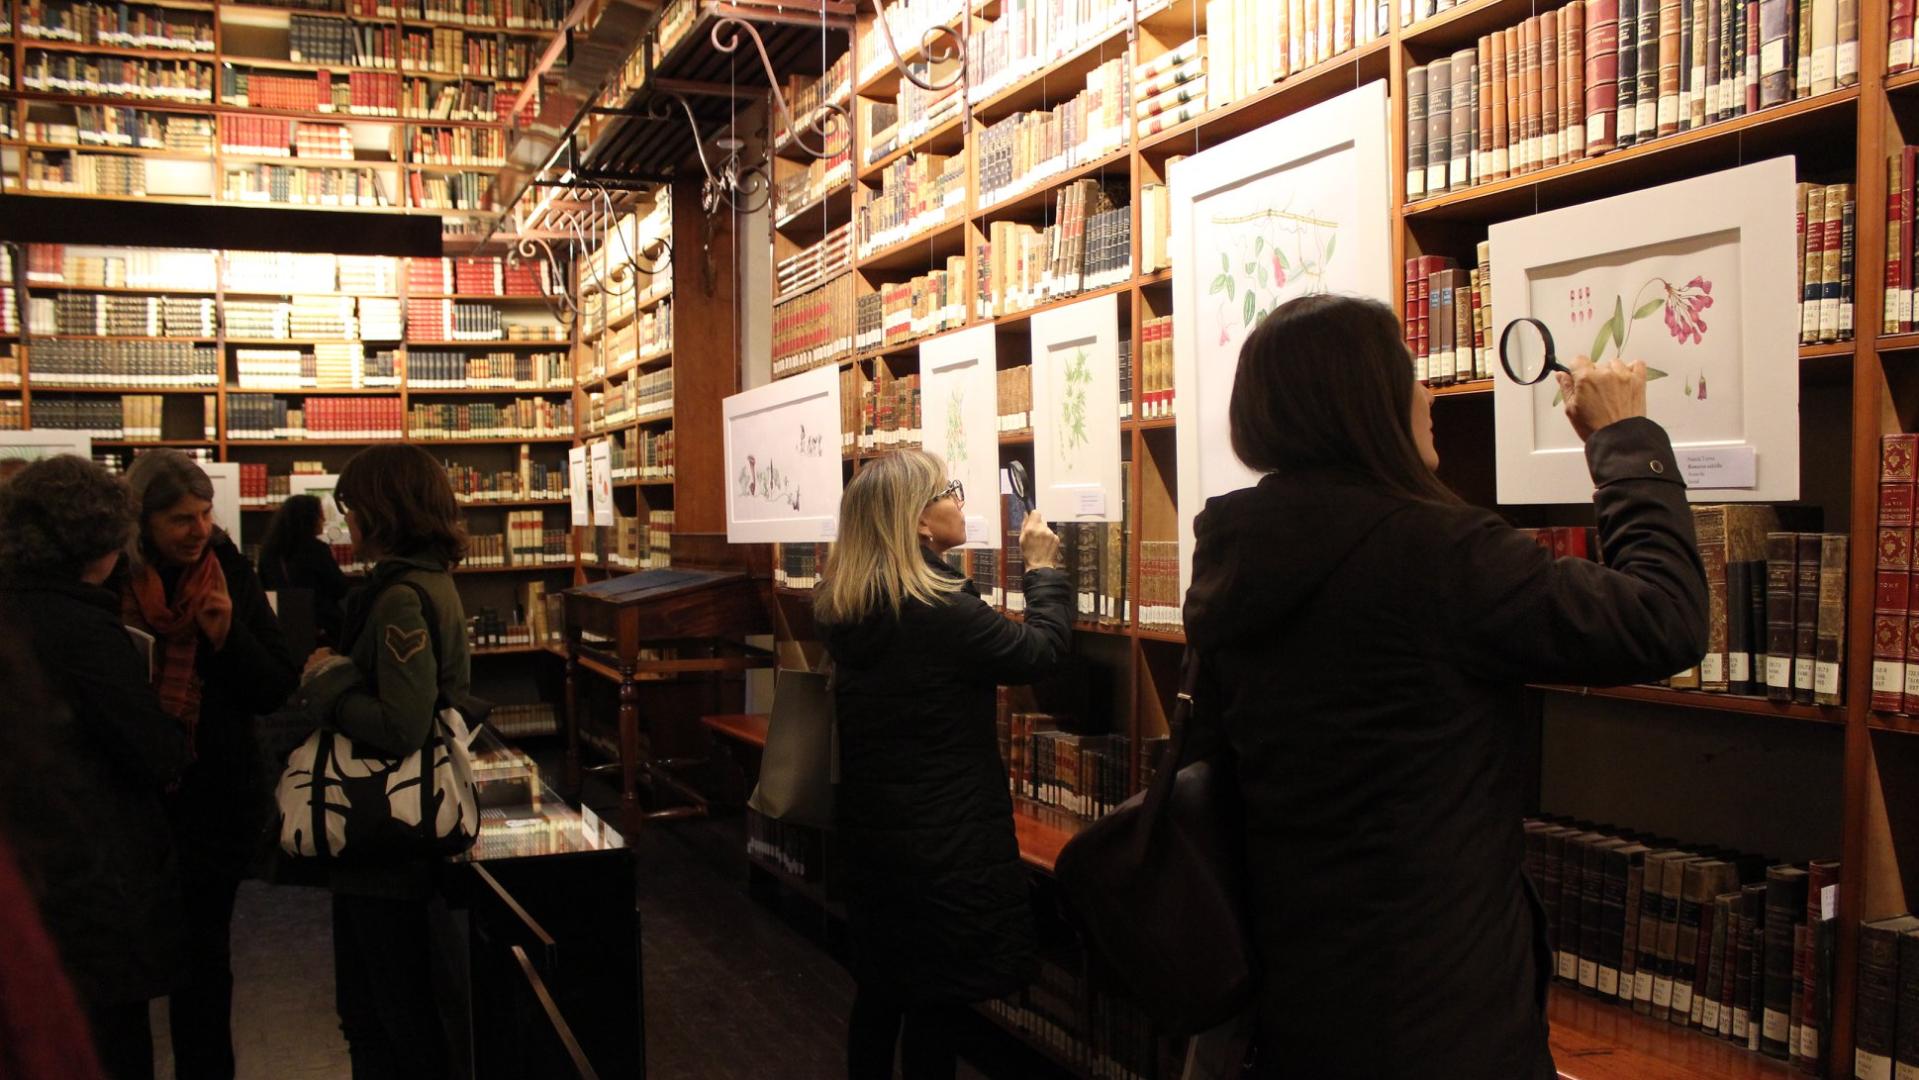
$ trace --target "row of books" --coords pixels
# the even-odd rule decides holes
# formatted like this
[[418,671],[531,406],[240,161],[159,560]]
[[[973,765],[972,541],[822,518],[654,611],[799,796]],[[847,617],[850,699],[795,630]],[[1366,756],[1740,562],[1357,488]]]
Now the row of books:
[[1131,796],[1131,740],[1123,734],[1083,734],[1063,729],[1072,725],[1072,718],[1011,709],[1007,692],[1002,687],[996,718],[1000,753],[1007,770],[1009,788],[1015,799],[1062,811],[1084,821],[1100,818]]
[[610,427],[669,413],[673,405],[673,379],[671,366],[656,371],[636,372],[617,385],[588,394],[588,430],[598,432]]
[[401,439],[402,435],[402,404],[399,398],[365,397],[342,398],[308,397],[298,406],[286,398],[268,394],[234,393],[227,395],[226,438],[233,440],[322,439],[355,440]]
[[860,297],[855,313],[860,319],[862,330],[856,337],[856,347],[863,349],[895,344],[962,325],[965,315],[965,259],[956,255],[947,259],[943,267],[901,282],[881,284],[875,292]]
[[1857,83],[1857,17],[1851,0],[1687,0],[1582,0],[1483,37],[1475,46],[1408,72],[1407,198],[1428,197],[1641,143]]
[[[1206,7],[1208,81],[1206,108],[1219,107],[1255,93],[1265,86],[1376,40],[1387,32],[1388,10],[1383,0],[1332,0],[1331,4],[1299,0],[1276,4],[1262,0],[1208,0]],[[1183,114],[1198,115],[1189,105],[1167,115],[1172,118]]]
[[854,213],[858,256],[864,258],[883,248],[900,243],[958,218],[965,210],[967,167],[965,153],[949,156],[929,153],[904,157],[890,164],[881,172],[879,190],[866,189]]
[[432,174],[409,170],[406,181],[408,205],[417,208],[444,210],[484,211],[494,209],[491,193],[493,182],[493,174],[481,172],[462,172],[454,174]]
[[228,201],[269,203],[290,205],[374,208],[392,205],[392,200],[380,174],[371,168],[303,167],[257,164],[245,166],[225,166],[222,178],[222,196]]
[[223,153],[256,156],[309,158],[352,161],[356,155],[352,132],[345,125],[230,114],[221,114],[218,118],[219,145]]
[[470,127],[422,127],[411,130],[406,146],[406,161],[421,164],[497,166],[505,164],[506,134],[503,129]]
[[504,120],[517,96],[517,90],[509,88],[504,90],[492,81],[478,81],[463,79],[452,81],[406,78],[400,108],[401,115],[414,118],[477,121]]
[[158,149],[211,154],[214,141],[214,125],[212,117],[165,113],[130,107],[87,105],[58,106],[59,111],[31,112],[23,127],[26,141],[78,147]]
[[[1183,122],[1205,109],[1209,93],[1207,76],[1207,38],[1203,34],[1135,66],[1133,72],[1134,127],[1137,137],[1144,139]],[[1274,42],[1274,47],[1283,48],[1283,43]]]
[[[807,143],[817,148],[821,146],[820,135],[812,133],[812,125],[820,111],[828,105],[847,108],[851,100],[853,52],[847,48],[817,77],[796,76],[789,78],[783,89],[790,114],[803,132],[807,132]],[[851,124],[829,124],[829,136],[842,150],[850,148]],[[776,143],[782,143],[793,134],[785,125],[785,117],[776,117]]]
[[608,370],[619,371],[637,362],[655,359],[671,351],[673,328],[671,302],[661,302],[623,327],[600,339],[602,356]]
[[922,408],[920,375],[916,373],[897,375],[882,364],[872,380],[864,385],[861,397],[858,445],[864,450],[888,450],[916,446],[921,442]]
[[14,431],[27,430],[25,403],[17,398],[0,398],[0,431]]
[[775,266],[775,296],[783,297],[811,289],[827,279],[844,273],[852,267],[851,221],[827,231],[820,240],[781,260]]
[[1077,1074],[1118,1080],[1172,1080],[1183,1075],[1184,1041],[1165,1038],[1132,1000],[1089,979],[1084,966],[1045,962],[1036,981],[1008,997],[990,1000],[982,1006],[1003,1025],[1031,1044],[1044,1047],[1050,1056],[1068,1064]]
[[1086,88],[1053,109],[1016,113],[986,127],[979,135],[979,205],[986,206],[1043,184],[1050,177],[1108,155],[1126,144],[1131,106],[1125,61],[1116,58],[1101,65],[1086,75]]
[[1765,856],[1565,818],[1545,817],[1525,822],[1525,868],[1544,901],[1558,979],[1593,995],[1630,1005],[1635,1012],[1702,1031],[1822,1074],[1830,1052],[1831,994],[1840,868],[1838,860],[1816,859],[1802,866],[1778,862]]
[[531,65],[532,40],[504,35],[490,35],[457,29],[436,29],[429,30],[406,30],[402,41],[401,62],[408,71],[518,80],[524,78]]
[[1870,1080],[1910,1075],[1919,1068],[1919,918],[1909,914],[1864,922],[1859,931],[1855,986],[1853,1076]]
[[239,493],[242,506],[255,509],[276,508],[290,493],[290,476],[316,476],[328,474],[329,470],[324,461],[294,460],[283,473],[270,471],[269,466],[261,463],[240,463]]
[[404,17],[412,20],[454,22],[466,25],[501,25],[511,29],[551,29],[557,27],[568,9],[563,0],[408,0],[404,9]]
[[[902,80],[894,101],[871,101],[864,107],[865,137],[862,142],[863,164],[870,166],[926,135],[961,119],[963,100],[956,83],[942,89],[928,90],[909,80]],[[926,64],[916,65],[924,78]]]
[[629,570],[665,568],[671,566],[670,544],[674,526],[674,512],[670,510],[649,510],[644,527],[637,517],[627,516],[616,511],[614,527],[591,527],[583,541],[582,560],[590,564]]
[[32,382],[49,386],[127,386],[170,387],[217,386],[220,380],[220,357],[218,348],[160,340],[138,341],[83,341],[55,340],[36,342],[32,347]]
[[185,60],[140,59],[27,49],[19,72],[19,82],[26,90],[61,94],[106,96],[206,104],[212,101],[214,78],[211,64]]
[[218,334],[218,316],[212,298],[139,296],[87,293],[60,293],[51,297],[31,296],[28,315],[29,332],[36,335],[75,335],[210,338]]
[[490,438],[572,436],[575,431],[572,402],[540,398],[527,398],[506,402],[413,404],[409,407],[407,430],[412,438]]
[[829,157],[808,159],[804,167],[795,166],[775,184],[773,217],[779,225],[787,225],[795,214],[851,180],[850,136],[839,136],[837,144],[840,148]]
[[443,389],[570,389],[573,384],[564,353],[522,353],[496,352],[478,356],[455,352],[409,351],[405,359],[406,383],[409,387]]
[[1856,252],[1856,205],[1852,183],[1823,184],[1800,183],[1796,190],[1797,279],[1800,298],[1800,342],[1805,345],[1853,339],[1854,271]]
[[568,527],[547,527],[545,510],[510,510],[506,515],[507,565],[536,565],[574,562],[575,556],[572,540],[572,530]]
[[287,300],[253,300],[227,299],[221,307],[229,337],[245,340],[258,339],[313,341],[398,340],[400,336],[398,300],[390,297],[357,297],[341,294],[298,294]]
[[1494,358],[1487,348],[1485,324],[1491,310],[1491,264],[1490,243],[1482,240],[1477,246],[1477,264],[1464,270],[1450,256],[1420,255],[1406,261],[1403,326],[1407,346],[1414,359],[1416,378],[1436,386],[1489,378]]
[[[495,705],[489,713],[486,724],[505,740],[555,735],[560,731],[556,707],[549,703]],[[544,639],[533,637],[523,624],[507,624],[505,630],[495,635],[506,639],[504,645],[545,644]],[[516,640],[522,637],[529,637],[526,641]]]
[[[397,68],[399,60],[399,33],[396,27],[347,22],[341,20],[294,14],[289,17],[288,40],[288,59],[297,63],[335,64],[346,66]],[[234,56],[237,61],[246,58]]]
[[840,275],[811,290],[775,301],[772,314],[772,373],[777,377],[800,373],[851,352],[855,346],[857,314],[859,310],[859,286],[853,275]]
[[656,432],[640,428],[613,434],[610,452],[612,474],[615,481],[651,480],[672,480],[675,474],[674,430],[670,427]]
[[30,244],[26,246],[27,284],[81,287],[143,288],[214,293],[218,271],[213,251],[198,249],[96,247],[76,245]]
[[407,284],[410,292],[420,294],[453,294],[513,297],[538,297],[543,295],[541,263],[531,261],[511,261],[498,256],[463,256],[434,258],[410,258],[407,264]]
[[[1107,38],[1128,25],[1133,18],[1132,5],[1124,0],[1028,0],[1003,6],[996,20],[974,31],[968,44],[966,88],[970,104],[978,105],[1084,47]],[[1114,43],[1115,51],[1124,52],[1124,44]]]
[[1140,553],[1137,616],[1139,626],[1144,629],[1176,633],[1183,629],[1183,592],[1180,586],[1179,544],[1177,540],[1149,540],[1142,538],[1139,542]]
[[146,163],[143,158],[75,152],[28,150],[22,176],[27,190],[34,191],[123,196],[144,196],[148,193]]
[[369,354],[359,342],[316,343],[311,350],[287,349],[241,348],[234,352],[234,376],[236,388],[248,390],[373,389],[399,387],[399,364],[394,350],[377,350]]
[[[885,30],[900,48],[909,49],[913,43],[932,40],[938,52],[940,38],[928,38],[937,28],[953,27],[966,10],[959,0],[888,0],[880,6],[879,17],[885,20]],[[892,55],[883,44],[879,26],[873,32],[857,34],[855,71],[858,83],[863,85],[875,79],[892,61]]]
[[93,437],[103,439],[157,441],[166,438],[211,438],[212,400],[196,404],[182,398],[180,404],[191,407],[191,413],[177,413],[173,430],[168,430],[166,411],[167,397],[160,395],[123,395],[119,397],[94,397],[78,398],[36,397],[32,404],[31,416],[34,429],[92,432]]
[[826,833],[822,830],[789,824],[765,816],[750,807],[746,811],[746,851],[749,861],[766,866],[780,873],[805,882],[820,882],[824,880],[826,860]]
[[991,222],[978,252],[979,312],[984,317],[1005,315],[1083,291],[1119,284],[1131,277],[1131,208],[1114,204],[1099,180],[1088,178],[1063,185],[1056,194],[1053,223],[1041,228],[1005,220]]
[[49,40],[127,48],[177,51],[210,52],[215,49],[215,31],[210,13],[117,3],[100,3],[87,0],[24,0],[22,6],[21,35],[30,40]]
[[516,468],[508,470],[482,469],[476,466],[446,460],[442,462],[456,496],[463,505],[483,505],[489,502],[519,501],[568,498],[569,476],[564,460],[546,462],[533,460],[533,448],[521,445]]
[[462,303],[444,299],[408,299],[407,304],[407,332],[410,339],[418,341],[559,341],[565,339],[562,329],[555,323],[530,323],[512,319],[504,309],[483,303]]
[[1137,383],[1137,412],[1141,419],[1164,419],[1176,415],[1174,387],[1174,360],[1172,338],[1172,315],[1147,317],[1142,320]]

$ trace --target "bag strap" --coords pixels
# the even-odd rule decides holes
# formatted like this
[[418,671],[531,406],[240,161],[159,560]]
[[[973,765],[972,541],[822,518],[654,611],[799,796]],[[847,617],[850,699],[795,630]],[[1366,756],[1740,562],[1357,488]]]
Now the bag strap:
[[1169,722],[1169,743],[1163,752],[1162,763],[1142,804],[1141,815],[1147,822],[1157,821],[1177,781],[1191,727],[1202,662],[1196,649],[1188,644],[1182,660],[1180,683],[1173,715]]
[[310,775],[310,814],[315,856],[320,859],[330,858],[331,854],[327,831],[327,810],[326,790],[329,784],[326,766],[333,758],[335,737],[334,733],[321,727]]
[[442,660],[441,641],[436,607],[423,585],[402,575],[392,585],[404,586],[413,592],[420,603],[434,653],[436,668],[436,697],[424,744],[421,750],[419,789],[420,813],[420,830],[424,841],[430,844],[436,839],[436,825],[431,813],[437,775],[436,746],[445,743],[438,721],[438,714],[447,704],[443,684],[438,683],[440,664]]

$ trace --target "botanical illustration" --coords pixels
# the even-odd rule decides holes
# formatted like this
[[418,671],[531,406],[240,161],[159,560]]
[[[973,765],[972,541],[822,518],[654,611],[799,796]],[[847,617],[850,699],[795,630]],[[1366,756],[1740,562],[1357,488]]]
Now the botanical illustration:
[[[1642,283],[1633,295],[1630,319],[1623,294],[1617,295],[1609,316],[1599,327],[1587,354],[1595,364],[1609,358],[1626,359],[1626,345],[1636,324],[1657,314],[1662,315],[1667,331],[1678,345],[1703,345],[1708,328],[1704,311],[1713,306],[1712,281],[1697,274],[1682,286],[1663,276],[1654,276]],[[1569,290],[1570,316],[1575,326],[1592,321],[1595,315],[1589,286]],[[1688,399],[1705,401],[1708,389],[1703,366],[1687,372],[1683,392]],[[1648,382],[1667,377],[1669,372],[1648,366]],[[1555,392],[1553,404],[1560,404],[1560,394]]]
[[1094,378],[1087,349],[1080,347],[1060,367],[1061,388],[1058,397],[1058,421],[1056,451],[1061,462],[1070,468],[1076,451],[1088,443],[1088,396]]
[[735,495],[741,497],[756,498],[766,502],[781,503],[796,511],[802,507],[800,486],[797,479],[771,460],[762,462],[757,455],[749,453],[736,476]]
[[821,432],[808,432],[806,427],[803,423],[799,429],[799,434],[795,449],[800,456],[815,458],[823,456],[826,443],[826,435]]
[[1337,248],[1339,222],[1313,212],[1297,212],[1287,207],[1257,210],[1244,214],[1215,216],[1210,220],[1217,236],[1230,237],[1231,250],[1221,252],[1221,270],[1209,284],[1208,295],[1215,297],[1220,321],[1219,346],[1241,339],[1283,300],[1293,295],[1326,290],[1328,272]]
[[959,473],[968,460],[964,414],[964,389],[956,386],[947,398],[945,413],[945,461],[950,471]]

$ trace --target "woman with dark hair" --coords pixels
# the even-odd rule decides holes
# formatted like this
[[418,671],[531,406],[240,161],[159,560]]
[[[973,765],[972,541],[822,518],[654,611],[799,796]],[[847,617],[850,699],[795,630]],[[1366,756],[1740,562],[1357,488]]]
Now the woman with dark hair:
[[1209,500],[1198,518],[1185,631],[1202,664],[1191,757],[1218,752],[1230,762],[1244,798],[1251,921],[1265,976],[1258,1005],[1258,1074],[1377,1080],[1442,1073],[1453,1080],[1552,1080],[1545,1016],[1545,921],[1522,872],[1524,685],[1530,681],[1604,685],[1660,678],[1695,664],[1706,649],[1706,588],[1685,491],[1667,434],[1645,416],[1645,366],[1578,361],[1559,379],[1569,421],[1586,445],[1605,563],[1553,558],[1491,512],[1463,504],[1436,478],[1429,391],[1417,381],[1393,311],[1370,300],[1314,295],[1284,303],[1242,345],[1229,411],[1233,449],[1262,478],[1257,485]]
[[[9,744],[40,746],[59,771],[14,771],[4,786],[3,816],[20,836],[20,865],[38,898],[43,919],[90,1018],[102,1066],[117,1080],[150,1078],[154,1069],[148,1005],[174,987],[181,957],[180,877],[164,805],[164,790],[178,779],[190,760],[187,733],[163,708],[147,679],[149,660],[121,624],[119,598],[104,585],[136,529],[135,504],[125,483],[86,459],[64,455],[29,465],[0,486],[0,612],[9,636],[29,647],[60,709],[42,711],[13,700],[5,725]],[[23,763],[12,753],[2,755],[10,767]]]
[[185,895],[186,967],[169,1001],[169,1021],[177,1075],[218,1079],[235,1075],[230,1020],[232,997],[230,934],[237,887],[260,852],[272,809],[255,731],[255,717],[277,710],[297,686],[297,666],[252,566],[223,531],[212,525],[212,482],[192,459],[177,450],[155,449],[136,457],[126,476],[139,508],[139,538],[121,584],[124,619],[155,638],[151,681],[166,711],[189,737],[194,759],[168,805],[181,857]]
[[1024,622],[1008,619],[982,602],[973,584],[940,558],[965,541],[964,491],[936,456],[901,450],[868,463],[846,488],[840,508],[839,531],[814,608],[834,662],[840,769],[835,815],[846,862],[847,903],[858,987],[848,1025],[849,1080],[891,1080],[897,1050],[906,1080],[952,1080],[968,1005],[1013,993],[1029,983],[1039,968],[1027,870],[1020,861],[1008,789],[994,729],[996,685],[1030,683],[1050,673],[1069,654],[1072,587],[1058,567],[1059,540],[1035,513],[1023,523],[1020,540],[1026,563]]
[[259,558],[260,575],[263,585],[270,590],[307,589],[313,594],[315,624],[320,645],[337,645],[343,620],[342,603],[349,587],[330,546],[319,537],[324,527],[323,506],[317,497],[305,494],[288,496],[273,517],[263,542]]
[[[300,696],[307,718],[390,758],[420,750],[431,731],[438,699],[463,697],[471,680],[463,605],[450,573],[463,556],[465,539],[455,498],[442,465],[416,445],[384,444],[358,452],[340,473],[334,494],[361,560],[374,565],[368,581],[348,599],[340,653],[321,647],[307,662]],[[336,865],[332,873],[336,1001],[356,1080],[402,1075],[430,1080],[448,1072],[448,1045],[433,994],[428,903],[434,888],[432,861]]]

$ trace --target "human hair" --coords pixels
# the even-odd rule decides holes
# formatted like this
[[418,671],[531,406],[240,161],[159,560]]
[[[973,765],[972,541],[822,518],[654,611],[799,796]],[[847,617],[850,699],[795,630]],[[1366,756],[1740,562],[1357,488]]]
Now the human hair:
[[147,523],[152,516],[164,512],[189,496],[212,502],[214,493],[211,480],[191,457],[177,449],[159,448],[145,451],[136,456],[126,473],[126,480],[135,498],[138,510],[139,535],[134,554],[139,561],[152,562],[156,554],[152,549],[147,534]]
[[340,473],[333,493],[339,507],[356,515],[361,544],[377,556],[428,556],[451,568],[460,562],[465,552],[466,537],[456,499],[443,466],[427,451],[411,444],[389,443],[369,447],[352,456]]
[[49,577],[75,581],[89,564],[127,545],[136,528],[136,503],[126,482],[91,461],[72,455],[58,455],[27,465],[0,486],[0,573],[10,577]]
[[323,507],[318,497],[308,494],[288,495],[272,518],[262,543],[260,558],[262,567],[287,559],[302,544],[314,538],[323,519]]
[[919,451],[895,451],[863,465],[845,490],[840,504],[837,539],[830,550],[824,579],[814,597],[814,618],[824,624],[850,624],[860,622],[883,608],[896,617],[908,598],[932,605],[959,591],[964,580],[938,573],[922,557],[918,528],[920,516],[946,485],[946,469],[938,457]]
[[1263,474],[1327,469],[1413,498],[1451,504],[1459,500],[1422,461],[1411,431],[1413,369],[1396,316],[1388,305],[1358,297],[1314,293],[1282,303],[1250,333],[1241,348],[1229,408],[1230,443],[1237,457],[1250,468]]

